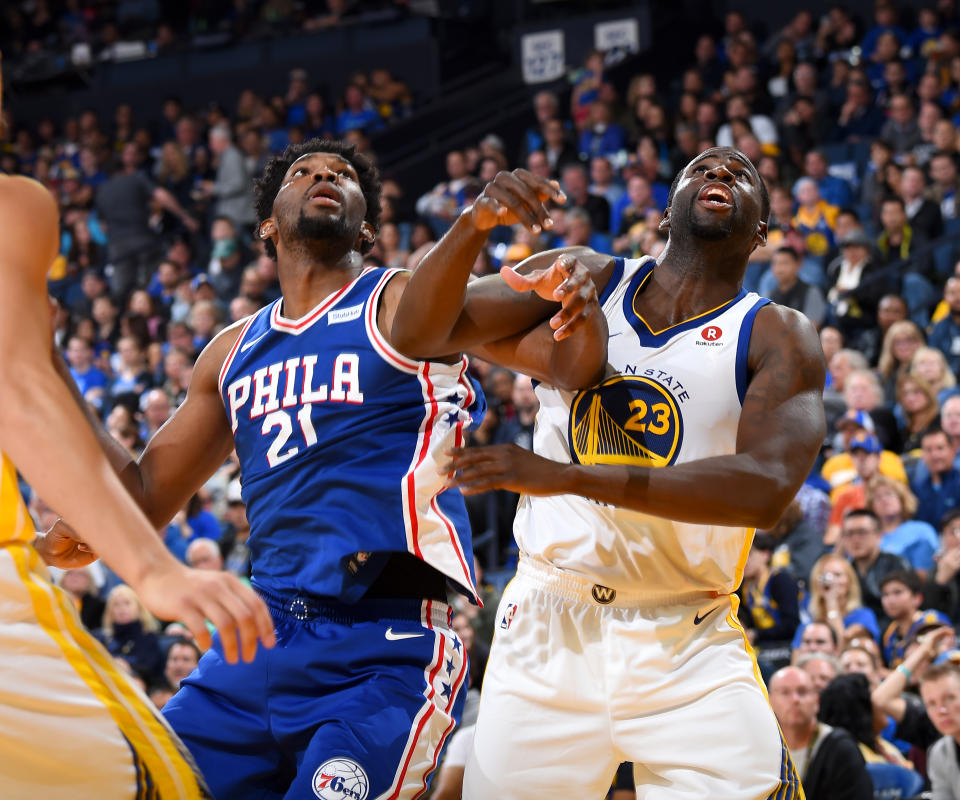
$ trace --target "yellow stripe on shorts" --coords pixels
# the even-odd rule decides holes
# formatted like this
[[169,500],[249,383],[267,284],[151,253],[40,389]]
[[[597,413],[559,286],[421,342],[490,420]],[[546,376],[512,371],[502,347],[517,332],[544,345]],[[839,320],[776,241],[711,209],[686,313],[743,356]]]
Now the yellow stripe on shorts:
[[[767,797],[758,800],[805,800],[803,789],[793,761],[780,732],[782,752],[781,770],[778,787]],[[731,607],[726,619],[729,624],[741,634],[745,649],[753,664],[754,676],[769,706],[769,696],[757,661],[755,652],[749,641],[745,630],[740,623],[736,614],[741,600],[736,594],[730,594]],[[771,714],[774,713],[771,705]]]
[[65,657],[101,703],[106,707],[138,758],[143,762],[137,766],[139,784],[142,789],[154,785],[143,796],[160,797],[164,800],[209,798],[188,754],[166,725],[148,703],[120,673],[103,647],[81,626],[71,601],[58,588],[40,578],[40,557],[32,547],[8,547],[21,578],[29,591],[38,622],[59,646]]

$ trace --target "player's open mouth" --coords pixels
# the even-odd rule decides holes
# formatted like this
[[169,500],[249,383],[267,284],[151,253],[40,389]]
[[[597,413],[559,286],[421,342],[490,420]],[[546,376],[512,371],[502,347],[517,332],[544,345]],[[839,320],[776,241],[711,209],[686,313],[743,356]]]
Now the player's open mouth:
[[733,206],[733,195],[730,189],[726,185],[716,183],[704,187],[698,195],[698,201],[706,207],[718,209],[728,208]]
[[331,184],[327,183],[317,183],[308,193],[308,198],[311,204],[326,207],[339,207],[341,204],[341,195],[337,188]]

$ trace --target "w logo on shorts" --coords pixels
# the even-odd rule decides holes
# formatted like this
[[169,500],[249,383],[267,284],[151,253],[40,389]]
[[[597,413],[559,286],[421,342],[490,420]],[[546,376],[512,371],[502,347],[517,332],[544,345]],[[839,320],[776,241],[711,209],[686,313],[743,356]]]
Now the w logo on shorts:
[[513,619],[518,609],[517,603],[507,603],[504,614],[500,622],[500,628],[505,630],[509,629]]

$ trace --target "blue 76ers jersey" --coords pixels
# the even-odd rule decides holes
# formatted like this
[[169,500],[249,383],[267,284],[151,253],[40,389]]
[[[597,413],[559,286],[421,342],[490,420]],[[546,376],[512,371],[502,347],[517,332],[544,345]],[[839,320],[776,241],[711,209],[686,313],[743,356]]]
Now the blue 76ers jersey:
[[462,444],[464,427],[479,423],[486,408],[482,392],[468,376],[466,358],[455,364],[410,360],[391,347],[377,327],[377,309],[382,290],[397,271],[369,268],[298,321],[283,318],[280,299],[248,319],[220,372],[219,385],[242,470],[242,496],[247,505],[254,581],[268,589],[356,601],[376,577],[391,552],[410,552],[449,577],[461,591],[475,599],[471,538],[464,502],[458,489],[443,490],[445,451]]

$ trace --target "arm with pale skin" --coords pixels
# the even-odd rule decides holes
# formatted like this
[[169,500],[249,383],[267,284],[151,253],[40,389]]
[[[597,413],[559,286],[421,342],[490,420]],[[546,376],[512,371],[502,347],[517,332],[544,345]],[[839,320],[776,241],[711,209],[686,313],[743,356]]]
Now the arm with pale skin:
[[59,245],[59,226],[55,201],[38,182],[18,177],[0,177],[0,270],[0,348],[5,355],[0,361],[0,446],[44,500],[68,518],[82,540],[98,553],[137,593],[146,606],[160,618],[183,620],[203,647],[211,642],[203,619],[209,618],[222,632],[226,657],[234,662],[240,652],[247,661],[253,659],[258,637],[269,646],[273,643],[272,623],[263,602],[230,575],[196,573],[180,564],[166,551],[153,526],[123,487],[64,382],[50,363],[51,339],[45,277]]
[[940,643],[954,635],[953,630],[947,626],[929,632],[919,638],[919,646],[911,650],[900,665],[903,670],[892,669],[881,683],[871,692],[871,700],[874,707],[893,718],[898,723],[902,721],[907,709],[907,703],[902,695],[910,683],[904,669],[911,674],[917,674],[925,666],[931,663],[938,656]]
[[747,364],[752,376],[744,398],[734,454],[701,459],[663,468],[560,464],[508,444],[451,453],[450,470],[456,473],[451,482],[468,494],[499,488],[532,495],[576,494],[605,503],[687,523],[770,528],[776,523],[809,472],[826,432],[821,398],[825,369],[818,338],[811,324],[797,312],[778,306],[765,306],[756,315]]
[[558,386],[575,389],[593,383],[602,375],[606,360],[607,328],[597,303],[597,284],[612,271],[612,259],[584,248],[547,252],[527,260],[517,271],[506,269],[498,276],[488,276],[469,283],[471,268],[495,225],[522,223],[536,233],[553,226],[543,202],[564,199],[556,185],[521,170],[499,173],[404,282],[397,281],[391,314],[386,321],[392,344],[413,358],[443,358],[464,350]]

